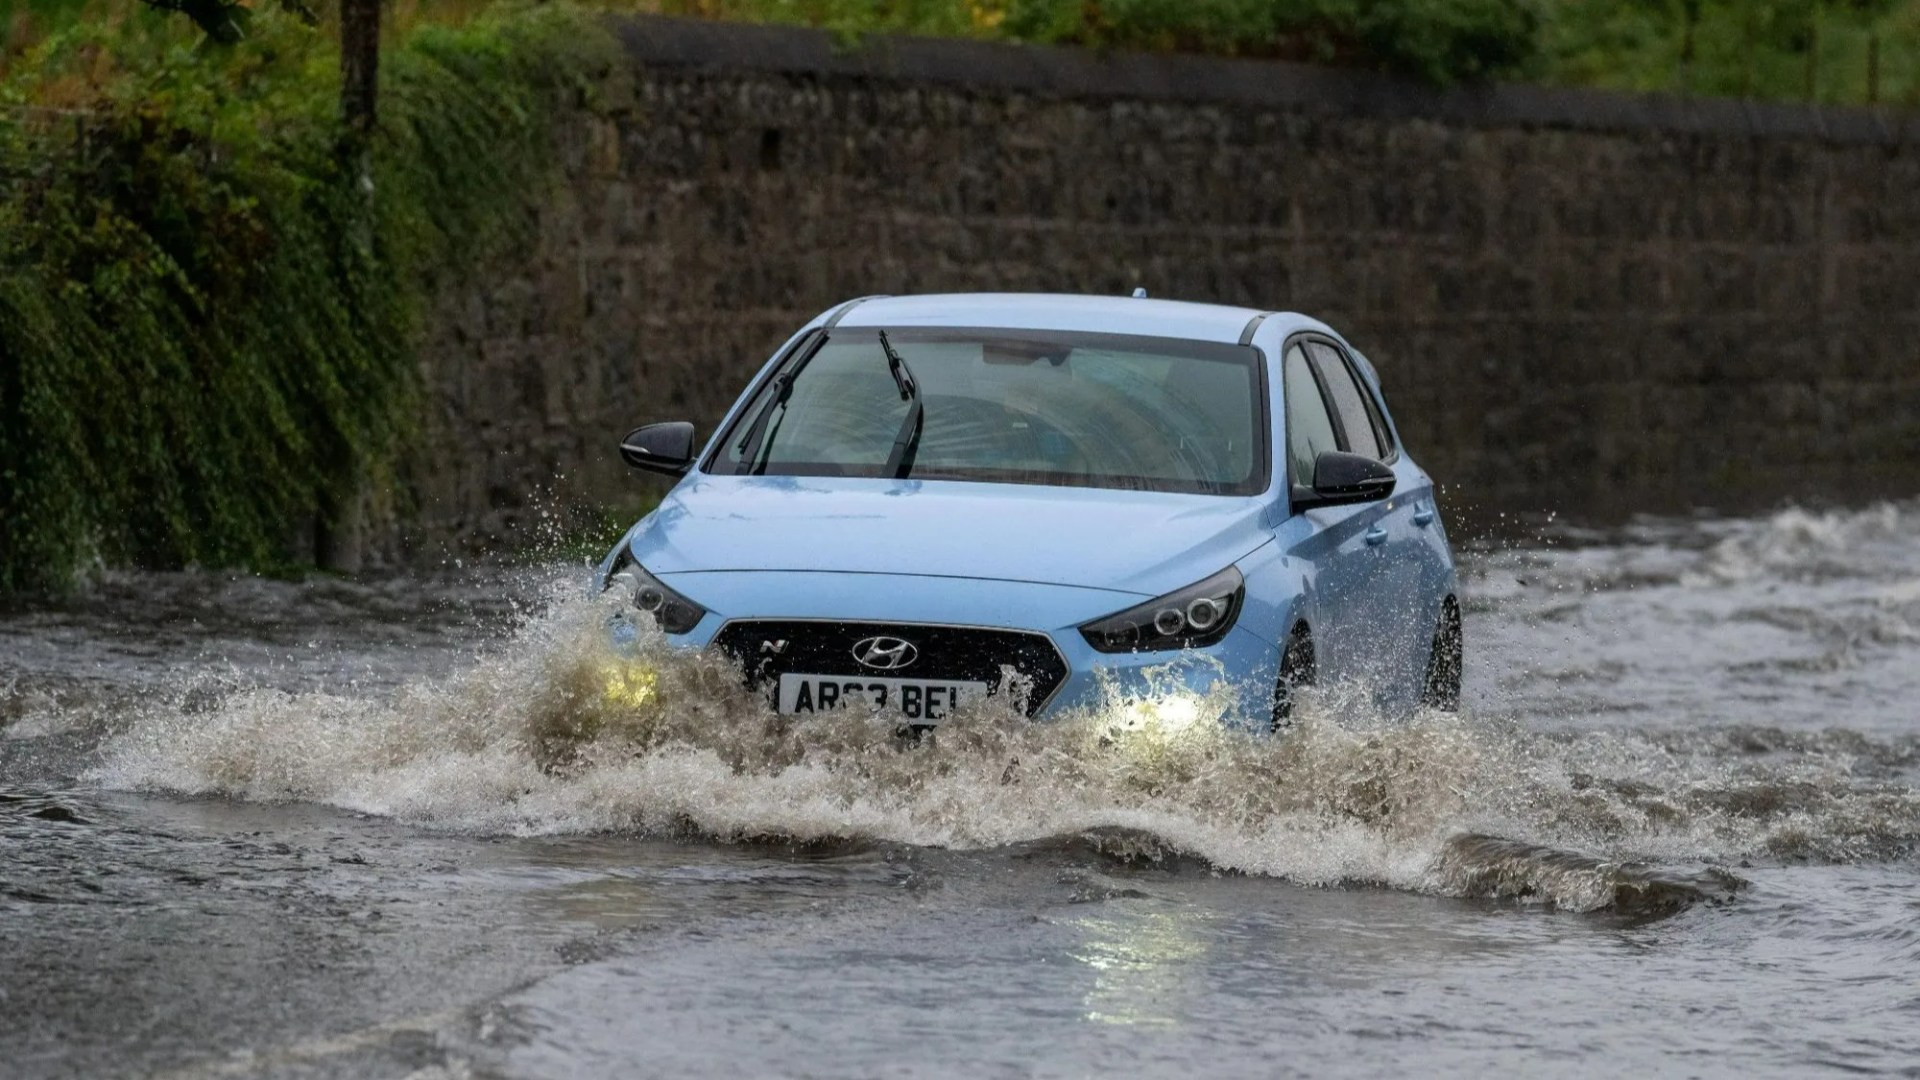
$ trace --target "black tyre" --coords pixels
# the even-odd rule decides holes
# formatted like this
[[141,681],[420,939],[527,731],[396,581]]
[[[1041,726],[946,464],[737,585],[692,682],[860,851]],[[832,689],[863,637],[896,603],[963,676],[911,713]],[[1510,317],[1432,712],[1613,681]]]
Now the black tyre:
[[1434,635],[1421,698],[1421,706],[1448,712],[1459,711],[1464,655],[1464,647],[1459,606],[1452,596],[1445,600]]
[[1272,719],[1273,730],[1279,731],[1291,726],[1297,688],[1313,685],[1318,674],[1313,642],[1306,627],[1300,624],[1291,632],[1282,659],[1280,673],[1275,690]]

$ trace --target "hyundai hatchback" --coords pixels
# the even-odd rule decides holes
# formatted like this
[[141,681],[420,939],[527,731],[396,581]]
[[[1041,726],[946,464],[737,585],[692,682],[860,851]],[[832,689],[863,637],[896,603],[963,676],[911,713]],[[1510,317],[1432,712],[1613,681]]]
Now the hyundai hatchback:
[[1262,730],[1287,724],[1300,685],[1349,683],[1389,710],[1457,706],[1462,663],[1456,579],[1431,480],[1404,450],[1371,365],[1330,327],[1303,315],[1133,297],[951,295],[856,299],[823,312],[778,349],[702,448],[690,423],[652,424],[629,433],[620,450],[631,466],[681,478],[657,509],[637,523],[598,568],[601,587],[619,592],[675,644],[726,652],[777,711],[802,714],[842,708],[883,710],[915,726],[934,725],[967,700],[996,694],[1031,718],[1122,703],[1174,724],[1203,719]]

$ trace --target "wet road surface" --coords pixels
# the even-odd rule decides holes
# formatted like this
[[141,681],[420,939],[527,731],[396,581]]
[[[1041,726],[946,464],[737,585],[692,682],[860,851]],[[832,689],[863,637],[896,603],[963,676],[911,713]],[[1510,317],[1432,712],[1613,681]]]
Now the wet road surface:
[[931,743],[902,747],[885,724],[847,715],[786,724],[737,691],[717,664],[657,655],[637,673],[606,654],[575,570],[485,570],[363,582],[279,583],[205,575],[113,575],[74,601],[0,614],[0,1075],[26,1077],[1375,1075],[1388,1072],[1734,1075],[1920,1070],[1920,544],[1920,506],[1733,520],[1655,520],[1601,533],[1567,528],[1471,555],[1464,572],[1470,656],[1466,714],[1389,721],[1346,694],[1321,694],[1286,739],[1120,729],[1108,714],[1037,727],[963,716]]

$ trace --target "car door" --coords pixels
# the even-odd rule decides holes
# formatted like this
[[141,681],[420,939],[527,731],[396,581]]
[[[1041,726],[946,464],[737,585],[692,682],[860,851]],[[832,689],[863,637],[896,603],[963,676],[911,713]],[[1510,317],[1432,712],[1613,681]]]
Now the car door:
[[1394,613],[1403,620],[1407,643],[1398,654],[1402,662],[1397,683],[1409,708],[1417,703],[1425,685],[1425,677],[1444,598],[1456,589],[1448,541],[1438,512],[1436,487],[1431,477],[1401,449],[1376,376],[1363,358],[1349,349],[1348,354],[1354,361],[1379,438],[1397,478],[1388,544],[1393,562]]
[[1344,450],[1379,460],[1396,471],[1396,490],[1385,500],[1364,506],[1368,523],[1359,544],[1343,547],[1341,557],[1353,560],[1348,574],[1356,583],[1347,614],[1351,629],[1346,642],[1351,673],[1370,687],[1381,705],[1390,708],[1411,708],[1417,695],[1432,626],[1422,579],[1424,539],[1420,531],[1432,517],[1430,484],[1399,452],[1367,380],[1345,350],[1332,340],[1312,339],[1307,346]]
[[[1307,527],[1303,536],[1296,524],[1287,530],[1298,539],[1289,553],[1307,563],[1309,587],[1307,619],[1314,646],[1318,678],[1323,684],[1342,683],[1366,677],[1364,644],[1370,635],[1367,608],[1370,584],[1379,567],[1379,547],[1387,534],[1378,527],[1379,504],[1309,507],[1294,516]],[[1282,378],[1286,425],[1289,490],[1311,488],[1315,460],[1321,452],[1344,449],[1338,419],[1309,350],[1311,339],[1295,338],[1283,351]]]

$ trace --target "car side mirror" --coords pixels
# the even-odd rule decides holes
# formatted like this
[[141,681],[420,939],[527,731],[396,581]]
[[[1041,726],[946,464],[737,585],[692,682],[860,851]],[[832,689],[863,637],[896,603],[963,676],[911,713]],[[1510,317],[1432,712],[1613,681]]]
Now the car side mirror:
[[685,474],[693,464],[695,427],[692,423],[682,421],[652,424],[637,428],[627,434],[620,444],[620,456],[632,467],[677,477]]
[[1298,508],[1357,504],[1377,501],[1391,494],[1396,484],[1396,476],[1390,467],[1368,456],[1336,451],[1326,451],[1316,457],[1312,488],[1307,490],[1296,487],[1294,501]]

